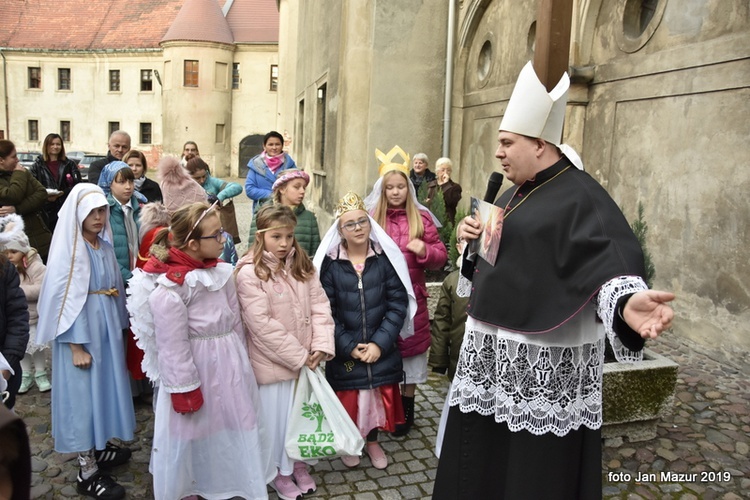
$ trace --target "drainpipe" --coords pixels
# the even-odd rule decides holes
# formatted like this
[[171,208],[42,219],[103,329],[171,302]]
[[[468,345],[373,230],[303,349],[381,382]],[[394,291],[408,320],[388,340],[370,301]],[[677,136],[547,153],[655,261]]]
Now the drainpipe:
[[449,4],[447,27],[447,38],[446,57],[444,110],[443,125],[442,156],[449,157],[450,145],[451,113],[452,103],[453,71],[454,48],[455,28],[456,0],[448,0]]
[[5,138],[6,139],[10,140],[9,119],[9,102],[8,98],[7,75],[7,61],[4,52],[0,49],[0,56],[2,56],[3,62],[3,69],[4,101],[6,121],[5,128],[7,134]]

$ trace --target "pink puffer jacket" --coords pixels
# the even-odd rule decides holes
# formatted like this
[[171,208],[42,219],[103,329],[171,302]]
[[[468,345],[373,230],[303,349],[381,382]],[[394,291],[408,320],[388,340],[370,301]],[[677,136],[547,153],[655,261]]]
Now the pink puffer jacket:
[[[291,276],[290,267],[294,254],[287,256],[285,268],[266,281],[260,280],[255,273],[252,257],[249,253],[238,262],[236,280],[238,295],[243,321],[247,329],[248,347],[253,368],[259,384],[268,384],[297,378],[310,353],[320,351],[326,353],[326,360],[332,359],[335,353],[334,338],[334,326],[329,301],[316,275],[304,283],[296,280]],[[276,269],[280,261],[271,254],[265,251],[263,259],[270,269]]]
[[427,308],[427,299],[428,295],[425,283],[425,269],[441,269],[447,261],[447,249],[440,239],[435,225],[429,213],[425,211],[420,211],[424,228],[424,234],[422,238],[426,246],[426,254],[421,258],[406,248],[409,241],[409,227],[405,209],[388,209],[386,215],[386,232],[394,240],[401,250],[406,260],[417,301],[417,312],[414,319],[414,335],[405,340],[399,339],[399,347],[403,358],[414,356],[425,352],[429,348],[431,338],[430,333],[429,314]]

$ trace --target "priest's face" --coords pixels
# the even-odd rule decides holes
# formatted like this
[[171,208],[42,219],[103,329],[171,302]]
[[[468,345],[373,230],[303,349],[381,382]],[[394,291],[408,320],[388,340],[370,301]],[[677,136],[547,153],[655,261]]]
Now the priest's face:
[[516,185],[520,185],[529,180],[533,179],[539,170],[539,158],[541,154],[539,147],[539,141],[525,136],[504,131],[500,131],[498,138],[498,147],[494,156],[499,159],[506,177]]

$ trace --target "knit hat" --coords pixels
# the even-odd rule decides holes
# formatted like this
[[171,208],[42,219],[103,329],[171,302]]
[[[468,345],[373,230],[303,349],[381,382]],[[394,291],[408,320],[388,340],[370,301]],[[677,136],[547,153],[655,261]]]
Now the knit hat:
[[15,250],[25,254],[30,252],[31,249],[28,238],[24,232],[24,223],[22,217],[16,214],[10,214],[0,217],[0,250]]
[[142,240],[145,234],[157,227],[165,227],[170,225],[170,215],[162,202],[151,202],[142,206],[140,212],[140,218],[139,239]]
[[171,216],[176,210],[183,206],[197,202],[207,202],[207,193],[189,174],[185,168],[181,166],[179,161],[176,157],[170,156],[165,156],[161,160],[157,168],[158,174],[161,181],[161,187],[164,205]]
[[[98,182],[98,186],[101,187],[105,195],[109,195],[111,192],[111,185],[119,171],[126,168],[130,170],[130,166],[126,163],[122,161],[116,160],[104,166],[100,175]],[[148,201],[145,196],[136,190],[132,193],[135,195],[139,202],[144,203]]]
[[272,190],[275,191],[281,187],[281,186],[290,181],[297,178],[302,178],[305,182],[305,186],[309,185],[310,178],[308,174],[302,170],[296,169],[288,169],[283,171],[282,175],[278,177],[274,183],[273,182]]

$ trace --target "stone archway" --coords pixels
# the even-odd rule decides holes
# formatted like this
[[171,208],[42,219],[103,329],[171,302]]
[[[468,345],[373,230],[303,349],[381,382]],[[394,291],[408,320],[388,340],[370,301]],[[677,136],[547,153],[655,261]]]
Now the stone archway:
[[244,137],[240,142],[238,155],[239,161],[238,170],[240,179],[246,177],[248,169],[247,165],[250,159],[263,151],[263,139],[264,135],[258,134],[255,134]]

